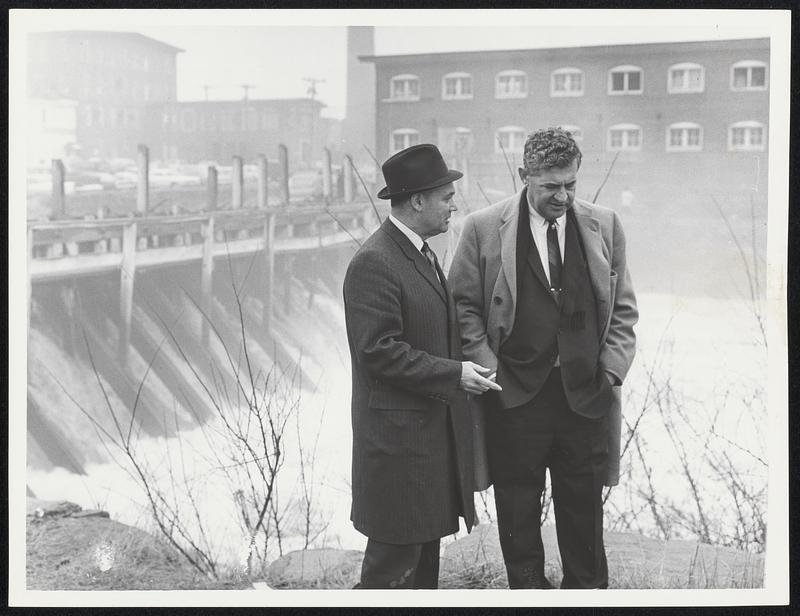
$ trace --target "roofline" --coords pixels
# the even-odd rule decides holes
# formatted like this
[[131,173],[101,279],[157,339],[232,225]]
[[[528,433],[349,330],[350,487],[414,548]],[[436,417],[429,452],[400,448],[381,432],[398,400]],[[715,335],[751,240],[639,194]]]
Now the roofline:
[[661,47],[665,48],[676,45],[693,45],[715,47],[741,43],[767,43],[771,40],[765,36],[756,38],[729,39],[721,40],[694,40],[639,43],[622,43],[536,48],[519,48],[495,50],[469,50],[421,53],[384,55],[361,55],[357,58],[363,62],[372,62],[397,59],[410,60],[425,58],[442,58],[473,55],[478,56],[495,55],[515,53],[541,53],[570,50],[596,50],[600,48],[607,49],[625,47],[632,48]]
[[97,30],[52,30],[48,31],[31,32],[30,35],[56,35],[60,34],[97,35],[120,35],[144,39],[151,43],[174,50],[177,54],[187,51],[183,49],[135,31],[119,31]]
[[237,103],[296,103],[301,102],[312,103],[324,107],[328,106],[321,101],[316,99],[312,100],[308,98],[300,97],[294,97],[292,98],[271,98],[265,99],[261,98],[237,99],[221,99],[204,100],[199,99],[189,100],[164,101],[152,102],[152,104],[214,104]]

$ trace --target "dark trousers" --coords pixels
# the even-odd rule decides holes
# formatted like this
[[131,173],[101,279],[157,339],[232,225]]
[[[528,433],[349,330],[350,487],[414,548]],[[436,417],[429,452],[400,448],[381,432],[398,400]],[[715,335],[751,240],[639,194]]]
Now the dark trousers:
[[561,588],[606,588],[608,584],[607,564],[603,542],[602,490],[607,464],[607,418],[587,419],[569,410],[559,371],[556,367],[551,373],[542,389],[531,402],[513,409],[498,409],[493,411],[487,424],[488,453],[496,503],[500,541],[511,589],[545,587],[544,552],[540,529],[541,499],[545,483],[545,469],[550,469],[556,528],[563,569]]
[[440,539],[424,543],[399,545],[379,542],[369,538],[362,565],[361,578],[358,588],[365,589],[438,589]]

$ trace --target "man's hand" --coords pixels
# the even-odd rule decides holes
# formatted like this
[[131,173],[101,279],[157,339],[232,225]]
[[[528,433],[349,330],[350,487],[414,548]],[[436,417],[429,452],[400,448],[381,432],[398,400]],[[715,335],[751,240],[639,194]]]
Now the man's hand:
[[502,388],[493,380],[497,373],[489,374],[493,371],[470,361],[464,361],[462,364],[462,371],[460,383],[461,389],[473,394],[481,394],[490,389],[502,392]]

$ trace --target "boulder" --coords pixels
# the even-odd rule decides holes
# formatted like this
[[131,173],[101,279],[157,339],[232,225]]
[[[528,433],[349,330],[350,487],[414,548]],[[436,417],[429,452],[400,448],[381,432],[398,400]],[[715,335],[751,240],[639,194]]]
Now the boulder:
[[314,589],[350,589],[359,581],[363,552],[356,550],[347,550],[323,548],[324,549],[297,550],[284,555],[269,565],[266,574],[266,582],[271,588]]

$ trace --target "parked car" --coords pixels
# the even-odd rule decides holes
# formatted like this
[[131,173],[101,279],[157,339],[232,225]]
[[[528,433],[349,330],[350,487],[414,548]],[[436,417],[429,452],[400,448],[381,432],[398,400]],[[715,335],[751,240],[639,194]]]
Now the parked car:
[[288,182],[289,186],[290,202],[294,203],[299,202],[313,202],[321,199],[323,195],[323,180],[321,171],[313,170],[295,172],[291,175]]
[[148,177],[150,186],[154,188],[162,188],[166,187],[171,188],[185,186],[200,186],[201,180],[198,176],[182,174],[169,168],[151,168]]

